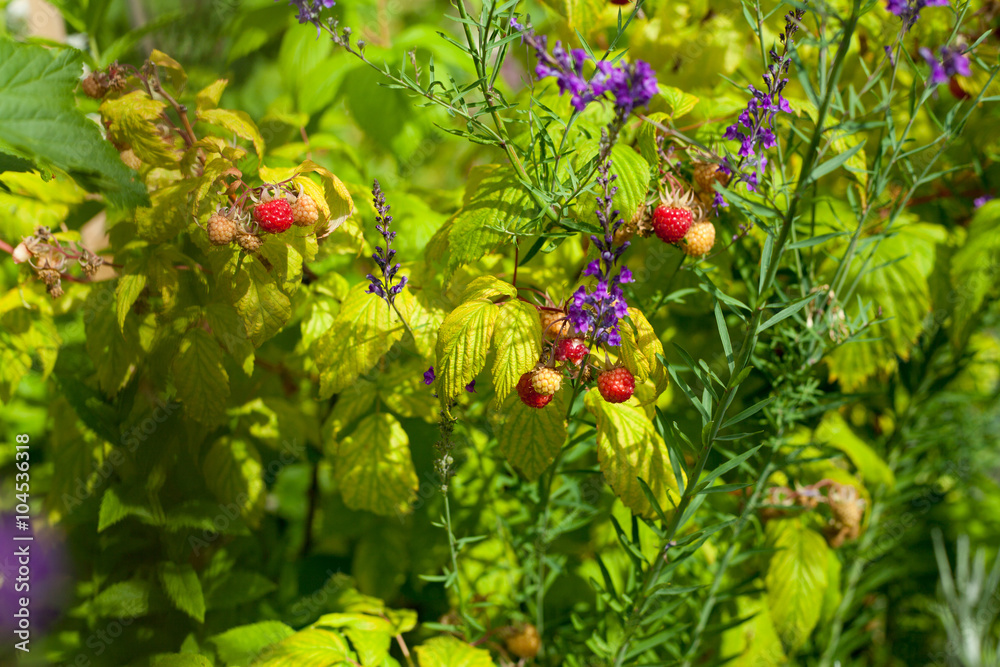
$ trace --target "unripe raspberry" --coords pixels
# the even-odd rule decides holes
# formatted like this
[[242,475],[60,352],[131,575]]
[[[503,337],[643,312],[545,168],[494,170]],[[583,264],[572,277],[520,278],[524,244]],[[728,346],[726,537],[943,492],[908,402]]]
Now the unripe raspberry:
[[316,203],[310,195],[306,194],[301,194],[292,206],[293,219],[295,225],[305,227],[314,225],[319,219],[319,211]]
[[263,242],[259,236],[255,234],[241,234],[236,237],[237,244],[246,252],[250,254],[256,253],[260,248]]
[[723,186],[727,185],[730,179],[730,175],[719,171],[719,165],[715,163],[706,163],[700,162],[695,164],[693,176],[696,183],[704,192],[714,192],[713,184],[716,182]]
[[532,373],[529,372],[522,375],[516,387],[520,400],[526,405],[533,408],[542,408],[549,404],[552,399],[552,395],[544,395],[537,392],[532,385]]
[[713,223],[706,221],[694,223],[685,236],[681,244],[682,250],[688,255],[694,257],[700,257],[709,253],[713,248],[715,241],[716,231]]
[[90,97],[96,99],[100,99],[104,97],[107,91],[107,87],[96,75],[92,73],[82,80],[81,84],[81,88],[84,93]]
[[610,403],[622,403],[628,400],[633,395],[635,388],[635,379],[631,372],[623,367],[618,367],[609,371],[603,372],[597,378],[598,389],[604,399]]
[[207,224],[207,229],[210,240],[213,245],[221,246],[230,244],[237,236],[237,227],[235,222],[229,218],[217,212],[211,216]]
[[532,388],[539,394],[546,396],[550,396],[556,393],[561,387],[563,377],[561,373],[552,368],[545,367],[535,371],[532,376]]
[[551,340],[555,340],[565,335],[569,335],[570,327],[566,318],[566,313],[560,310],[539,310],[540,320],[544,338]]
[[129,148],[119,153],[122,160],[130,169],[138,171],[142,167],[142,162],[131,148]]
[[541,643],[539,635],[534,625],[526,624],[506,639],[506,646],[509,651],[518,657],[524,659],[529,660],[535,657],[539,651]]
[[29,261],[33,255],[26,243],[22,242],[17,246],[15,247],[12,253],[12,259],[15,264],[20,264]]

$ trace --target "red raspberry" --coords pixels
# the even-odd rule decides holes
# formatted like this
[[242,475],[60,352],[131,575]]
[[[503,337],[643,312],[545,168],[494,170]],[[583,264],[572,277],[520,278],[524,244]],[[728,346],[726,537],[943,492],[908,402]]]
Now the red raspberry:
[[272,233],[282,233],[291,227],[294,221],[293,213],[290,205],[285,199],[279,198],[258,204],[254,209],[253,214],[254,220],[266,231]]
[[553,397],[550,395],[543,395],[534,390],[532,379],[532,373],[529,372],[522,375],[517,386],[517,392],[522,402],[526,405],[533,408],[542,408],[549,404]]
[[587,355],[588,351],[585,341],[581,338],[567,338],[559,341],[556,347],[555,354],[555,359],[559,361],[564,361],[569,360],[578,366]]
[[598,388],[603,398],[610,403],[622,403],[626,401],[633,395],[635,388],[635,380],[630,371],[623,367],[618,367],[600,374],[597,379]]
[[667,243],[675,243],[681,240],[692,226],[692,213],[690,209],[679,207],[671,207],[664,205],[659,205],[653,213],[653,229],[658,238]]

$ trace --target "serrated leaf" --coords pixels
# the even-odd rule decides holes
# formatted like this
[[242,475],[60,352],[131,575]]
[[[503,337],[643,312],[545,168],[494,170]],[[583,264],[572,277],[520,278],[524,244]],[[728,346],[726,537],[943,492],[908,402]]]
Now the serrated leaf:
[[256,600],[274,591],[277,586],[273,581],[256,572],[235,570],[224,573],[222,581],[217,581],[208,587],[205,594],[207,608],[211,610],[233,608]]
[[133,91],[118,98],[108,99],[101,104],[101,116],[107,126],[109,135],[122,144],[128,145],[142,162],[158,167],[171,167],[177,164],[181,154],[176,146],[166,140],[159,130],[157,123],[165,111],[166,103],[149,97],[144,91]]
[[119,279],[116,290],[116,304],[118,324],[120,329],[124,329],[124,322],[132,306],[138,298],[142,291],[146,287],[147,277],[144,273],[127,273]]
[[185,413],[200,422],[207,424],[217,423],[224,415],[230,391],[228,375],[223,365],[224,355],[222,349],[209,333],[199,328],[188,330],[184,337],[172,365],[173,375],[178,397],[185,407]]
[[[645,202],[650,176],[650,166],[641,155],[628,146],[616,145],[611,152],[611,173],[618,175],[612,186],[618,188],[613,198],[614,208],[619,210],[619,216],[628,222]],[[599,224],[596,214],[597,203],[595,196],[585,196],[578,200],[575,209],[581,222],[596,226]],[[596,140],[582,146],[574,157],[575,168],[580,169],[599,153],[599,145]]]
[[459,266],[477,261],[487,254],[494,251],[508,236],[497,229],[516,230],[524,213],[529,207],[530,197],[518,180],[512,167],[505,165],[488,165],[475,168],[469,176],[463,206],[451,221],[447,235],[450,251],[448,258],[448,270],[453,271]]
[[244,261],[242,269],[236,275],[231,290],[233,303],[242,320],[247,334],[257,348],[281,330],[292,316],[291,301],[278,284],[274,275],[266,270],[259,261]]
[[489,651],[474,647],[453,636],[439,636],[431,639],[416,647],[415,651],[421,667],[494,667]]
[[720,656],[732,660],[725,664],[735,667],[757,667],[761,665],[784,665],[787,659],[774,625],[764,596],[738,596],[735,601],[735,617],[748,620],[724,631],[721,638]]
[[954,289],[954,293],[948,306],[953,308],[954,325],[951,330],[951,338],[957,346],[968,336],[971,329],[970,325],[989,298],[996,298],[1000,292],[997,279],[997,268],[1000,264],[1000,201],[990,201],[977,210],[969,226],[965,243],[952,256],[950,264],[951,283]]
[[209,642],[215,646],[220,659],[229,667],[246,667],[256,656],[265,654],[265,649],[275,644],[294,635],[295,631],[291,627],[276,621],[266,621],[258,623],[236,627],[209,638]]
[[512,466],[519,471],[530,481],[536,480],[553,462],[567,439],[566,404],[566,389],[556,393],[550,404],[539,409],[526,406],[516,394],[511,394],[503,404],[496,421],[496,439],[501,452]]
[[387,620],[373,615],[358,613],[333,613],[322,616],[312,626],[317,627],[326,627],[341,630],[346,636],[357,653],[359,662],[363,665],[383,665],[385,660],[388,656],[392,638],[394,634],[393,624]]
[[216,108],[199,110],[197,114],[197,120],[221,127],[241,138],[252,142],[259,159],[263,159],[265,148],[264,141],[256,125],[248,114],[242,111],[229,110]]
[[664,112],[654,112],[647,115],[648,120],[653,122],[643,122],[639,128],[637,133],[636,142],[640,150],[642,156],[649,165],[658,165],[660,160],[657,143],[657,133],[662,132],[653,123],[664,125],[669,122],[670,116]]
[[115,583],[102,590],[92,601],[90,607],[91,613],[98,617],[138,618],[149,613],[152,607],[151,601],[153,585],[149,582],[141,579],[134,579],[126,581]]
[[183,67],[173,58],[157,49],[153,49],[150,54],[149,59],[153,64],[166,68],[170,71],[171,79],[171,83],[175,91],[179,93],[183,91],[187,81],[187,76]]
[[253,523],[256,518],[258,506],[265,488],[263,477],[263,468],[259,454],[255,447],[242,440],[223,438],[215,442],[205,457],[202,466],[202,471],[209,489],[222,504],[236,507],[239,512]]
[[675,120],[686,115],[692,111],[699,101],[699,98],[673,86],[661,85],[659,88],[661,93],[670,109],[669,115],[672,120]]
[[621,352],[621,361],[640,383],[651,378],[656,388],[655,396],[662,393],[669,384],[669,374],[659,359],[665,351],[655,331],[642,312],[636,308],[628,308],[629,319],[619,327],[622,339]]
[[768,521],[766,528],[766,546],[779,550],[771,558],[764,582],[767,588],[767,602],[775,627],[785,646],[792,650],[797,649],[806,641],[818,622],[821,608],[820,603],[825,594],[828,583],[828,559],[829,547],[821,534],[803,525],[799,518]]
[[137,359],[141,351],[138,328],[134,319],[125,321],[124,329],[119,328],[115,311],[114,291],[109,287],[104,290],[96,289],[91,291],[85,304],[86,317],[84,318],[87,350],[94,364],[99,385],[104,392],[113,395],[117,392],[131,372],[132,365]]
[[667,447],[643,409],[637,405],[634,398],[624,404],[612,404],[605,401],[595,388],[585,395],[585,405],[597,420],[597,443],[598,461],[607,481],[624,504],[637,514],[650,519],[656,519],[656,513],[637,479],[644,479],[663,511],[669,511],[676,506],[680,498]]
[[200,623],[204,622],[205,604],[202,588],[197,574],[190,564],[178,564],[171,562],[165,562],[160,565],[159,570],[160,579],[167,596],[175,607]]
[[299,632],[283,640],[272,647],[263,658],[253,663],[255,667],[341,667],[349,664],[353,657],[352,652],[343,636],[339,633],[332,630],[317,628],[311,628]]
[[499,313],[496,318],[493,339],[496,352],[492,372],[497,402],[501,402],[516,386],[522,374],[531,370],[538,362],[542,349],[541,323],[536,308],[531,304],[514,299],[499,306]]
[[5,154],[29,160],[42,169],[54,166],[66,171],[90,192],[99,192],[113,204],[123,208],[149,204],[145,189],[135,173],[124,164],[113,147],[102,137],[97,125],[78,110],[74,94],[82,69],[79,52],[74,49],[51,49],[36,45],[21,44],[0,37],[0,143]]
[[363,419],[350,435],[342,439],[335,449],[335,477],[345,503],[350,508],[370,511],[383,516],[393,516],[407,514],[419,484],[410,454],[409,439],[399,422],[390,414],[382,412],[371,414]]
[[462,302],[470,301],[476,299],[491,299],[497,297],[506,296],[516,300],[517,295],[517,291],[514,286],[491,275],[485,275],[479,276],[472,280],[463,292],[459,300]]
[[[386,303],[375,295],[366,293],[366,282],[354,286],[342,304],[332,327],[315,345],[315,360],[320,372],[320,396],[325,398],[350,386],[361,375],[368,371],[403,337],[404,327],[397,316]],[[406,302],[409,297],[405,291],[397,297],[397,305],[406,316]],[[351,341],[350,346],[343,343],[347,340]]]
[[477,299],[460,305],[445,318],[439,330],[436,351],[437,380],[435,384],[440,400],[444,403],[459,394],[478,374],[485,364],[499,308],[489,300]]

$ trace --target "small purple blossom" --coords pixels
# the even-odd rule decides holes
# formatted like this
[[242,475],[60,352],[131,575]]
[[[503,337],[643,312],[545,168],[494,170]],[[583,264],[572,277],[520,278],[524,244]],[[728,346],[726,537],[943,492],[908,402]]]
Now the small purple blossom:
[[386,204],[384,194],[381,189],[379,182],[375,180],[373,186],[373,203],[377,211],[376,220],[376,229],[382,236],[385,242],[385,249],[377,245],[372,257],[381,272],[381,278],[370,273],[366,277],[371,282],[366,292],[376,295],[384,300],[391,306],[394,302],[395,297],[402,291],[408,280],[406,276],[402,276],[395,283],[396,275],[400,267],[399,263],[391,264],[396,252],[390,245],[397,234],[389,229],[393,218],[388,213],[391,207]]
[[[747,86],[751,96],[745,109],[740,113],[737,122],[727,127],[722,139],[741,142],[737,154],[740,159],[734,169],[726,158],[719,169],[724,173],[735,174],[735,181],[744,183],[748,191],[755,191],[759,186],[760,177],[766,167],[767,159],[763,152],[777,146],[776,119],[778,113],[792,113],[791,104],[781,95],[788,82],[787,74],[790,63],[789,48],[804,14],[803,9],[786,14],[785,30],[779,36],[785,47],[780,55],[773,47],[769,53],[771,63],[762,78],[767,87],[763,91],[752,85]],[[714,207],[727,206],[722,196],[717,192],[714,199]]]
[[989,201],[993,200],[995,198],[991,195],[987,194],[977,198],[973,200],[974,209],[978,209],[984,205]]
[[539,80],[550,77],[556,79],[561,94],[570,94],[573,108],[582,112],[590,102],[609,97],[613,99],[618,117],[624,119],[636,108],[646,106],[659,91],[655,73],[650,65],[643,61],[615,64],[603,60],[596,63],[596,72],[588,79],[583,72],[585,63],[592,59],[583,49],[567,49],[558,41],[549,53],[547,37],[535,35],[531,28],[519,24],[514,17],[510,19],[510,27],[521,34],[521,41],[534,48],[538,62],[535,68],[535,75]]
[[591,239],[600,254],[600,258],[590,261],[583,274],[598,279],[592,290],[581,285],[574,293],[567,311],[567,319],[576,332],[586,335],[591,334],[595,343],[616,347],[621,345],[619,321],[628,315],[628,308],[621,285],[634,282],[633,274],[625,265],[615,271],[617,262],[630,244],[626,242],[619,246],[614,247],[614,233],[625,223],[619,216],[619,211],[613,209],[613,198],[618,188],[610,185],[618,176],[611,174],[610,139],[606,131],[602,138],[597,181],[604,193],[598,196],[597,216],[604,232],[602,236],[593,235]]
[[475,388],[476,380],[472,380],[465,388],[465,391],[469,393],[475,393]]
[[310,23],[319,26],[320,16],[322,9],[327,8],[332,8],[336,4],[335,0],[289,0],[289,5],[297,9],[297,18],[300,24]]
[[953,75],[971,76],[971,70],[968,58],[960,48],[944,46],[939,49],[940,59],[936,58],[932,50],[926,47],[919,48],[919,52],[931,69],[931,75],[928,81],[929,85],[939,85],[947,82]]
[[937,7],[949,5],[949,0],[886,0],[886,9],[891,13],[901,18],[903,22],[904,31],[908,31],[918,20],[920,11],[926,7]]
[[435,371],[433,365],[426,370],[423,374],[423,381],[425,385],[431,385],[435,381],[436,377]]

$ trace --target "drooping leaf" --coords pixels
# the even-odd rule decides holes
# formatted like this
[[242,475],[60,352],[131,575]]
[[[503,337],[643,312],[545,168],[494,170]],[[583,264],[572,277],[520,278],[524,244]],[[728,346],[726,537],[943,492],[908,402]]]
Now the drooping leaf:
[[101,106],[101,115],[108,127],[109,134],[117,141],[130,147],[141,161],[152,166],[168,168],[176,165],[180,157],[180,151],[162,135],[157,125],[167,105],[161,101],[152,99],[143,91],[133,91],[118,98],[106,99]]
[[530,304],[519,300],[513,300],[500,305],[493,338],[496,351],[492,372],[497,402],[501,402],[516,386],[522,374],[531,370],[538,362],[542,350],[541,325],[536,308]]
[[767,589],[767,601],[774,624],[785,646],[793,650],[804,644],[819,620],[821,605],[828,583],[828,557],[829,547],[821,534],[805,526],[799,518],[771,520],[766,527],[766,546],[779,550],[771,558],[764,582]]
[[394,416],[384,412],[376,412],[363,419],[350,435],[342,439],[335,449],[335,473],[338,487],[343,495],[345,504],[352,509],[361,509],[385,516],[403,515],[410,511],[409,505],[419,485],[418,479],[411,459],[408,436]]
[[178,564],[171,562],[160,563],[159,571],[160,579],[167,596],[175,607],[200,623],[204,621],[206,607],[202,588],[197,574],[190,564]]
[[499,410],[496,425],[496,436],[500,450],[511,465],[531,481],[537,479],[555,459],[567,438],[566,405],[566,390],[556,393],[551,403],[540,409],[532,408],[524,404],[516,394],[510,395]]
[[865,483],[873,486],[883,484],[889,487],[893,486],[895,478],[891,469],[865,441],[858,437],[839,413],[831,411],[826,413],[814,433],[813,440],[844,452],[858,470]]
[[256,667],[339,667],[350,664],[354,656],[345,638],[339,633],[332,630],[319,628],[310,628],[301,631],[283,640],[269,649],[262,659],[254,663]]
[[230,391],[228,375],[223,365],[224,355],[223,350],[212,336],[201,328],[195,328],[186,333],[181,343],[177,356],[172,365],[174,382],[177,388],[178,396],[185,406],[185,412],[195,420],[208,424],[217,423],[224,414]]
[[954,325],[952,329],[952,339],[957,345],[969,335],[971,323],[989,298],[996,298],[1000,291],[996,268],[1000,263],[1000,201],[990,201],[979,208],[969,226],[966,241],[951,259],[951,281],[954,291],[952,298]]
[[607,481],[624,504],[638,514],[651,519],[656,519],[656,511],[650,503],[638,481],[639,477],[647,484],[662,509],[668,511],[675,507],[680,498],[667,447],[643,409],[637,405],[635,397],[626,403],[612,404],[605,401],[595,388],[585,395],[585,405],[597,420],[597,443],[598,461]]
[[435,366],[437,373],[436,387],[441,401],[447,401],[461,392],[476,376],[484,366],[493,334],[495,322],[499,311],[496,305],[485,299],[476,299],[460,305],[445,318],[439,330],[436,350],[437,362]]
[[197,116],[199,121],[221,127],[241,138],[252,142],[259,159],[263,159],[265,148],[264,141],[256,125],[246,112],[213,108],[199,110]]

